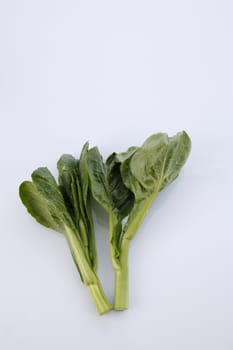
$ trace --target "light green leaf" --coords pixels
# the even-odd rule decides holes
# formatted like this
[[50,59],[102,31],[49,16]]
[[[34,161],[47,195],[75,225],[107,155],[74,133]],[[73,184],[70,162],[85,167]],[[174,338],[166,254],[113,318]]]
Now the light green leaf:
[[174,136],[169,138],[166,134],[161,133],[150,136],[141,147],[136,150],[132,157],[122,162],[121,167],[121,174],[124,184],[134,193],[135,199],[134,205],[124,229],[124,234],[128,239],[132,238],[149,208],[159,192],[177,177],[189,154],[191,146],[191,141],[187,134],[183,131]]

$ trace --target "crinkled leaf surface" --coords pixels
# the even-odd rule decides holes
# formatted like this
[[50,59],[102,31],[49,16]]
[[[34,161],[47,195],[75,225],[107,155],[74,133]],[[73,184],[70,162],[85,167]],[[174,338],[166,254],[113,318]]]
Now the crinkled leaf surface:
[[172,137],[168,137],[168,135],[163,133],[156,134],[149,137],[140,148],[138,148],[132,156],[121,163],[121,173],[122,179],[127,188],[133,192],[135,198],[135,202],[132,211],[130,212],[128,220],[124,229],[125,236],[129,239],[134,235],[139,224],[142,220],[146,212],[159,192],[177,177],[189,154],[191,146],[191,142],[189,137],[186,132],[183,131]]

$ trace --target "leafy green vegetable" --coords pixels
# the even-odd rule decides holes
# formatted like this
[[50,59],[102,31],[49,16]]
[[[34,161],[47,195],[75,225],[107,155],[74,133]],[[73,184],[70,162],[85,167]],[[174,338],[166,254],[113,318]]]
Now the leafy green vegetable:
[[[137,149],[135,153],[130,157],[122,161],[120,165],[122,180],[125,185],[134,195],[134,204],[123,230],[120,241],[120,268],[116,271],[115,290],[115,309],[124,309],[128,307],[128,269],[127,265],[129,244],[130,240],[133,238],[145,216],[148,210],[160,191],[172,182],[177,177],[189,154],[191,147],[191,142],[187,133],[183,131],[170,138],[165,134],[161,133],[153,135],[147,139],[141,147]],[[117,159],[121,160],[121,154]]]
[[[191,142],[189,136],[183,131],[171,137],[163,133],[154,134],[147,139],[141,147],[130,147],[127,152],[118,154],[114,153],[104,162],[97,148],[90,149],[87,156],[90,184],[93,196],[105,209],[109,215],[110,239],[110,251],[112,263],[115,273],[115,309],[126,309],[128,306],[128,252],[130,241],[134,236],[145,216],[148,210],[160,191],[170,183],[177,177],[189,154],[191,146]],[[127,219],[125,225],[123,225],[123,219]]]
[[109,237],[111,261],[115,272],[115,293],[114,308],[120,310],[128,308],[128,253],[131,240],[135,235],[140,225],[153,202],[163,189],[176,179],[189,154],[191,147],[191,141],[186,132],[182,131],[171,137],[164,133],[155,134],[146,139],[141,147],[130,147],[125,153],[113,153],[104,161],[97,147],[89,149],[88,142],[83,146],[79,161],[69,154],[64,154],[57,163],[58,171],[58,184],[47,168],[39,168],[32,173],[32,181],[25,181],[20,186],[19,193],[22,201],[28,211],[38,222],[47,227],[64,234],[68,243],[72,256],[83,282],[89,289],[97,309],[100,314],[107,312],[112,308],[104,293],[96,272],[97,268],[97,256],[93,221],[90,203],[90,192],[94,198],[106,211],[109,217]]
[[108,311],[112,308],[105,295],[99,280],[96,274],[96,251],[94,245],[94,236],[92,220],[88,205],[88,188],[86,190],[84,199],[80,183],[78,162],[71,156],[67,155],[63,155],[58,162],[59,178],[59,187],[50,171],[46,168],[39,168],[32,173],[32,182],[26,181],[20,185],[19,192],[22,201],[28,211],[38,222],[47,227],[64,234],[68,243],[73,259],[80,274],[81,279],[90,291],[93,300],[99,313],[102,314]]

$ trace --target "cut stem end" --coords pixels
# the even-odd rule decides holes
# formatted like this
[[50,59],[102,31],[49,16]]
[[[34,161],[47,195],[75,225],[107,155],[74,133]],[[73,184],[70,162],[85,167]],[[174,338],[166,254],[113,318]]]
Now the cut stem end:
[[100,284],[96,283],[98,284],[92,284],[88,285],[88,288],[90,292],[92,299],[99,314],[102,315],[112,310],[113,308],[112,306],[107,299]]

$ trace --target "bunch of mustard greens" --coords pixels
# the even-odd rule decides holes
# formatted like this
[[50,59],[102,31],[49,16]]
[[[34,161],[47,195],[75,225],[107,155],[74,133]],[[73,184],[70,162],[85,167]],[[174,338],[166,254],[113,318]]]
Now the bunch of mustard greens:
[[[131,240],[136,233],[148,210],[161,191],[177,177],[189,154],[192,142],[186,132],[182,131],[171,137],[164,133],[153,134],[139,147],[131,147],[124,153],[113,153],[104,161],[97,147],[90,148],[87,142],[83,147],[79,159],[67,154],[61,156],[57,163],[58,173],[58,183],[47,167],[40,167],[32,173],[32,181],[24,181],[20,186],[19,190],[20,198],[30,214],[41,224],[58,232],[63,233],[66,239],[72,256],[83,283],[88,287],[94,303],[99,314],[104,314],[112,309],[123,310],[128,308],[128,253]],[[115,275],[115,291],[114,306],[108,301],[104,292],[97,274],[97,255],[91,205],[91,196],[107,211],[109,219],[109,243],[111,260]]]

